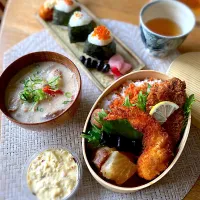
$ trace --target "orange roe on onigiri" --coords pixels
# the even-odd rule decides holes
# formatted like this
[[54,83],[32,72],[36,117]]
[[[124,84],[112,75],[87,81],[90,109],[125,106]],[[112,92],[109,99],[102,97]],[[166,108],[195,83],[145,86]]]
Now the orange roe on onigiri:
[[73,14],[78,18],[80,18],[84,15],[80,12],[77,12],[77,11]]
[[106,40],[110,39],[111,35],[110,37],[110,32],[105,26],[101,25],[99,26],[98,26],[95,28],[93,33],[92,36],[97,36],[99,40]]
[[73,5],[73,1],[71,0],[64,0],[67,5]]

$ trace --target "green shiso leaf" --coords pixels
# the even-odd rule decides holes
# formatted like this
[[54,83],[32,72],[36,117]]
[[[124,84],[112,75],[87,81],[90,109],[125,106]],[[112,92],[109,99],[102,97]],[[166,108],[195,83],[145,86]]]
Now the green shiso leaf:
[[127,138],[132,140],[141,139],[142,139],[143,134],[134,129],[127,120],[123,119],[121,120],[105,121],[104,120],[102,130],[109,134],[114,134],[126,137]]
[[182,130],[182,134],[184,132],[187,125],[189,115],[191,111],[193,103],[195,102],[195,98],[193,93],[191,96],[190,94],[190,96],[186,98],[186,101],[183,107],[184,115],[184,121]]
[[102,133],[101,129],[100,129],[93,125],[90,130],[86,133],[82,133],[81,136],[86,139],[87,139],[88,142],[92,144],[93,147],[96,147],[100,145],[100,141],[101,133]]
[[108,121],[103,119],[107,116],[107,114],[102,108],[102,111],[98,113],[99,118],[98,122],[102,125],[102,127],[101,131],[103,132],[103,131],[109,134],[113,134],[120,135],[133,140],[138,139],[142,139],[143,134],[134,129],[131,125],[126,119],[118,120],[110,120]]
[[186,101],[183,108],[184,109],[184,113],[185,115],[189,115],[189,114],[191,111],[192,105],[195,101],[195,98],[193,93],[191,96],[190,94],[190,96],[186,98]]
[[108,134],[114,134],[126,137],[127,138],[132,140],[141,139],[142,139],[143,135],[141,132],[139,132],[133,128],[127,120],[117,120],[107,121],[103,119],[107,116],[107,114],[103,109],[98,113],[99,119],[97,120],[102,126],[102,128],[99,128],[93,125],[92,126],[87,132],[82,134],[81,136],[86,139],[87,139],[90,144],[91,142],[93,146],[97,146],[100,145],[100,140],[102,132],[106,132]]

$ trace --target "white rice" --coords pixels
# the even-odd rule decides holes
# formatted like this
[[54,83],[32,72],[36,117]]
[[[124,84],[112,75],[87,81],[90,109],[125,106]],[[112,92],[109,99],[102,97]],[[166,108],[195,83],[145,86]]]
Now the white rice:
[[[124,83],[122,87],[120,87],[117,91],[118,95],[120,92],[121,96],[125,97],[124,91],[128,88],[131,83],[132,83],[137,87],[138,87],[144,84],[144,83],[148,83],[148,84],[152,85],[156,83],[160,83],[163,81],[159,79],[152,80],[154,81],[149,81],[149,79],[146,79],[142,81],[136,81],[136,82],[129,80]],[[110,110],[109,107],[109,106],[112,102],[114,100],[119,97],[118,96],[116,93],[116,91],[113,91],[100,102],[98,107],[101,108],[103,108],[105,110]]]
[[71,5],[66,4],[64,0],[57,0],[57,4],[55,5],[55,9],[63,12],[68,13],[72,11],[73,10],[78,7],[78,4],[73,0],[73,4]]
[[70,19],[69,24],[69,26],[74,27],[81,26],[89,24],[92,20],[92,19],[87,13],[79,11],[75,11],[77,12],[74,12]]
[[88,42],[97,46],[105,46],[112,42],[113,41],[113,37],[111,33],[110,35],[110,38],[106,40],[101,39],[100,40],[96,34],[94,37],[93,32],[89,34],[88,37]]

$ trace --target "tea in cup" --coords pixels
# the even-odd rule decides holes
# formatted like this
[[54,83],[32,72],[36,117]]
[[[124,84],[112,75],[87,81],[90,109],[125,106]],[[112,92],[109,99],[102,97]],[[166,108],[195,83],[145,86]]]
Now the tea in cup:
[[195,25],[195,17],[191,9],[184,4],[178,1],[166,0],[158,0],[149,3],[143,7],[140,13],[140,21],[141,37],[144,44],[148,51],[154,56],[159,57],[163,57],[167,55],[171,52],[177,49],[177,47],[181,45],[188,35],[191,32]]

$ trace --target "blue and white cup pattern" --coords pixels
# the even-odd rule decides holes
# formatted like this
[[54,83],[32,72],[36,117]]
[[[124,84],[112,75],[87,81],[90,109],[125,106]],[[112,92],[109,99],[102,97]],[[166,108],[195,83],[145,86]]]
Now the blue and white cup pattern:
[[[167,56],[170,52],[175,50],[181,45],[188,35],[191,32],[195,25],[195,17],[191,10],[185,5],[184,4],[177,1],[163,0],[158,0],[150,3],[144,6],[140,13],[140,23],[141,37],[144,44],[146,48],[149,52],[152,55],[156,57],[163,57]],[[155,18],[167,18],[177,23],[180,27],[182,31],[182,34],[177,36],[168,36],[160,35],[152,31],[144,24],[148,21]]]

